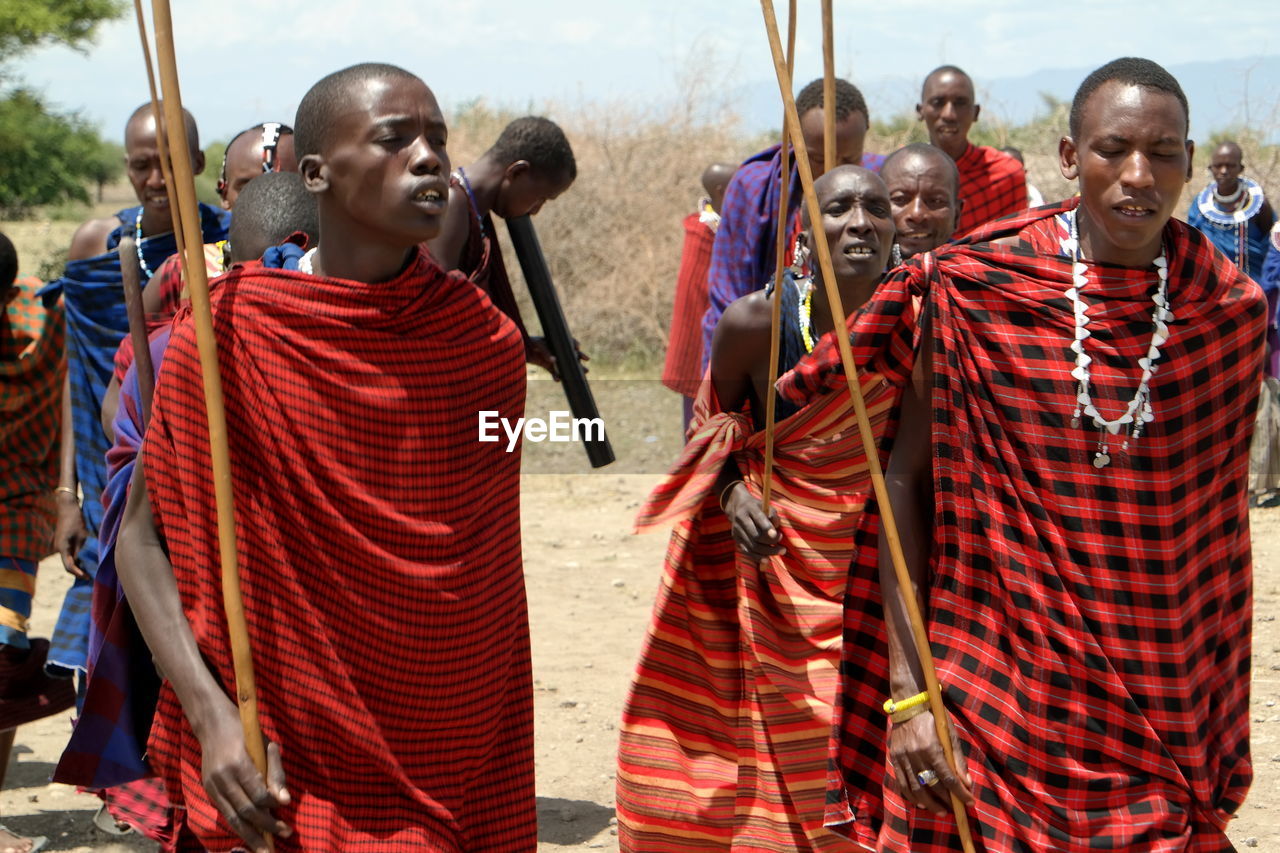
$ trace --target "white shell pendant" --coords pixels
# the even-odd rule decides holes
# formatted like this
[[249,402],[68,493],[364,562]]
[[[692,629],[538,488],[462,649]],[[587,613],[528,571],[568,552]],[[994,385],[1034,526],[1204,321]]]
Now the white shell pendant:
[[1110,455],[1106,453],[1098,452],[1093,461],[1093,467],[1100,469],[1106,466],[1110,463],[1111,459]]

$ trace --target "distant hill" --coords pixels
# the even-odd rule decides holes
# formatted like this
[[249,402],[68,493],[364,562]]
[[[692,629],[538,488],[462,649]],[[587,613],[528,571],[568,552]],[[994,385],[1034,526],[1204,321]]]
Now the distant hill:
[[[1248,122],[1265,132],[1270,142],[1280,144],[1280,56],[1257,56],[1238,59],[1187,63],[1168,67],[1185,89],[1191,108],[1191,138],[1202,138],[1218,130]],[[999,119],[1014,124],[1023,124],[1044,110],[1043,92],[1067,102],[1092,68],[1042,70],[1026,76],[978,80],[980,102],[988,119]],[[885,118],[914,110],[922,80],[891,76],[854,78],[866,97],[873,117]],[[748,130],[761,132],[778,128],[780,108],[775,82],[761,79],[743,86],[738,105]]]

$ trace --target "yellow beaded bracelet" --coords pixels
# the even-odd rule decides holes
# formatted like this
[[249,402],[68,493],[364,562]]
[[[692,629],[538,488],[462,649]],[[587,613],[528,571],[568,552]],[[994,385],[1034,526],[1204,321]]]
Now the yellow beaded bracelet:
[[922,705],[929,701],[929,695],[927,691],[902,700],[895,700],[891,698],[885,701],[883,709],[886,714],[892,714]]

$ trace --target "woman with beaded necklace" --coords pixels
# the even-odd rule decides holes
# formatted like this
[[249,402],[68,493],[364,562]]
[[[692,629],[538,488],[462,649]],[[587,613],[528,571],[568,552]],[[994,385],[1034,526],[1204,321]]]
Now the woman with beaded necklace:
[[1260,185],[1243,175],[1243,158],[1240,146],[1232,141],[1224,141],[1215,149],[1208,168],[1214,180],[1197,195],[1190,205],[1187,221],[1202,232],[1247,275],[1257,280],[1261,272],[1267,249],[1269,231],[1276,220],[1276,216]]

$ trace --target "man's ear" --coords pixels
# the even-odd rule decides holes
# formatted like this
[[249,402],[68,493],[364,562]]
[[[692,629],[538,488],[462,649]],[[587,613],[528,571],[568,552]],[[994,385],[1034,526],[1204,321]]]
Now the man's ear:
[[504,178],[509,182],[513,181],[521,175],[528,173],[532,167],[528,160],[517,160],[508,165],[504,171]]
[[203,151],[198,151],[194,153],[192,160],[193,175],[199,175],[204,171],[206,164],[206,158]]
[[1190,182],[1193,177],[1193,165],[1195,145],[1193,140],[1186,140],[1187,159],[1188,165],[1186,177],[1186,182]]
[[923,112],[923,105],[918,103],[915,107],[915,112],[919,121],[924,121]]
[[1059,146],[1060,172],[1066,180],[1075,180],[1079,175],[1078,152],[1074,140],[1069,136],[1064,136],[1060,139]]
[[980,105],[975,104],[974,109],[973,120],[975,124],[978,121],[980,113]]
[[308,191],[314,194],[323,193],[329,189],[328,168],[321,155],[309,154],[299,160],[299,172]]

